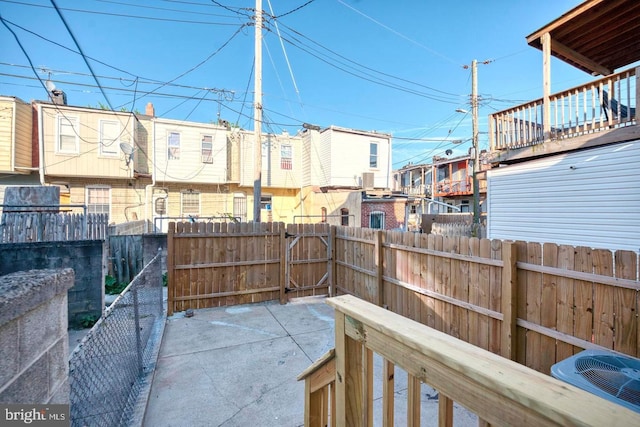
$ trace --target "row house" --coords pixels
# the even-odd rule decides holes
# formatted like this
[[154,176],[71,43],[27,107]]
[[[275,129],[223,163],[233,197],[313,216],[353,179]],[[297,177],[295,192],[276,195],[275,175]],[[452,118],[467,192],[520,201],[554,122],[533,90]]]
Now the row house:
[[[224,220],[251,221],[253,200],[255,136],[253,132],[216,124],[181,121],[155,117],[153,106],[148,104],[144,115],[67,105],[63,102],[36,101],[30,104],[13,97],[1,97],[0,105],[0,141],[7,149],[0,154],[0,189],[7,185],[57,185],[60,189],[61,205],[85,205],[89,213],[107,213],[112,223],[146,219],[158,230],[165,230],[170,220],[217,221]],[[307,130],[294,135],[262,135],[261,147],[262,157],[261,220],[266,221],[299,222],[329,221],[351,225],[370,224],[369,218],[362,220],[361,207],[365,192],[388,188],[391,140],[390,135],[333,127]]]
[[27,103],[16,97],[8,96],[0,96],[0,204],[4,199],[4,188],[11,186],[39,185],[39,178],[37,172],[37,160],[33,156],[33,117],[31,104]]
[[365,131],[333,126],[323,129],[307,125],[301,135],[303,143],[302,160],[302,189],[300,211],[300,219],[312,222],[325,222],[336,225],[389,229],[397,227],[405,221],[403,215],[397,215],[398,209],[389,207],[389,201],[391,182],[391,135],[372,131]]
[[[488,237],[539,242],[553,242],[568,245],[640,251],[640,128],[637,121],[640,102],[640,3],[636,0],[599,1],[587,0],[525,38],[529,45],[542,51],[542,97],[489,115],[489,128],[492,169],[487,172]],[[552,93],[551,56],[596,77],[586,84]]]
[[[415,230],[419,228],[423,214],[429,214],[459,212],[467,213],[473,211],[473,159],[471,155],[444,157],[434,156],[431,164],[410,164],[393,172],[394,182],[393,192],[407,198],[405,227],[410,230]],[[479,199],[481,208],[484,208],[484,202],[486,198],[486,179],[479,179]],[[481,157],[480,178],[490,166],[486,160],[488,154],[483,151]]]

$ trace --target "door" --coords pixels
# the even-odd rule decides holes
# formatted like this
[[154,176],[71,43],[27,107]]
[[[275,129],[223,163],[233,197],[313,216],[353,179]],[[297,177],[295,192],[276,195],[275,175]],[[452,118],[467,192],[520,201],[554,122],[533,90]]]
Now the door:
[[286,238],[286,249],[285,288],[288,298],[294,298],[306,296],[325,295],[330,294],[331,282],[331,253],[332,253],[329,224],[288,224]]

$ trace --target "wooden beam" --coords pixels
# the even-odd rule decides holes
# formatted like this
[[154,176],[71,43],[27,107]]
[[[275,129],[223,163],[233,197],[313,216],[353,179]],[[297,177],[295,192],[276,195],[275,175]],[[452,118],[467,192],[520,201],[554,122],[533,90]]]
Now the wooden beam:
[[542,35],[541,39],[543,54],[543,116],[542,120],[544,140],[549,140],[550,138],[551,125],[550,114],[551,109],[550,106],[551,84],[551,63],[550,59],[551,53],[551,35],[547,32]]
[[550,49],[550,53],[558,54],[580,65],[581,66],[590,70],[594,73],[600,74],[604,76],[612,74],[614,70],[612,70],[590,59],[555,40],[550,41],[551,45]]
[[167,297],[168,295],[167,304],[167,315],[170,316],[174,313],[174,306],[175,288],[176,284],[175,279],[175,263],[174,259],[175,255],[175,222],[170,222],[168,226],[167,241],[167,280],[168,284]]
[[559,18],[546,25],[528,36],[526,38],[528,44],[532,45],[546,33],[549,33],[592,8],[606,0],[587,0],[568,12],[564,14]]
[[280,279],[279,296],[280,304],[286,304],[287,300],[286,294],[286,290],[289,286],[288,267],[288,262],[289,258],[288,253],[289,252],[287,243],[286,232],[286,225],[282,224],[280,226],[280,234],[279,238],[280,246],[279,269]]
[[549,141],[529,147],[505,150],[502,150],[492,156],[491,163],[514,163],[534,158],[582,149],[591,148],[616,143],[640,139],[640,126],[636,125],[601,131],[572,138],[554,141]]

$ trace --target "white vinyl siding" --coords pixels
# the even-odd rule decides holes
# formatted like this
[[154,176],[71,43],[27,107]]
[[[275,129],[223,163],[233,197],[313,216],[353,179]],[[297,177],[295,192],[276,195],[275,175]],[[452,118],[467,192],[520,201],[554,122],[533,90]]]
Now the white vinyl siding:
[[555,156],[490,170],[488,174],[488,238],[493,239],[505,239],[555,243],[609,249],[622,249],[640,251],[640,170],[640,140]]
[[106,156],[117,157],[119,153],[119,138],[121,133],[120,124],[118,121],[112,121],[100,120],[100,132],[99,136],[100,146],[100,155]]
[[57,122],[57,137],[56,152],[64,154],[79,154],[79,122],[77,117],[59,115]]

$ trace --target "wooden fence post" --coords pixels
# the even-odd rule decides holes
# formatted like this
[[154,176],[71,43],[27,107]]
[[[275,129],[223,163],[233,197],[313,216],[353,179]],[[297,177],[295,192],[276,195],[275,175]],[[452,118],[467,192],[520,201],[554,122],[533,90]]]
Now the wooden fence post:
[[383,264],[384,256],[383,252],[384,248],[383,246],[384,240],[384,232],[385,231],[381,230],[376,231],[375,246],[375,254],[377,289],[376,288],[377,296],[377,303],[379,307],[384,307],[384,271]]
[[167,276],[168,282],[167,286],[168,288],[167,315],[170,316],[173,314],[174,306],[175,278],[174,262],[175,256],[174,236],[175,228],[175,222],[170,222],[168,226],[167,241]]
[[501,355],[511,360],[516,360],[517,338],[516,330],[517,308],[517,275],[516,264],[517,260],[516,245],[510,241],[503,241],[502,246],[502,256],[503,260],[502,277],[502,309],[503,317],[501,335]]
[[280,303],[285,305],[287,301],[286,292],[286,288],[288,285],[287,269],[288,251],[288,246],[286,238],[286,226],[283,222],[280,225]]
[[327,254],[329,259],[328,266],[329,270],[328,275],[329,286],[328,291],[330,297],[337,295],[335,288],[336,278],[336,261],[335,256],[336,234],[336,225],[330,225],[328,232],[328,252]]

